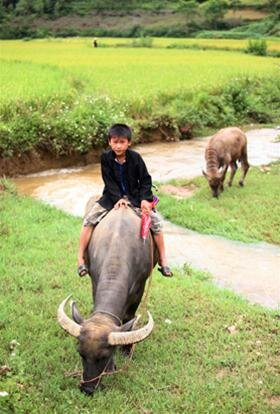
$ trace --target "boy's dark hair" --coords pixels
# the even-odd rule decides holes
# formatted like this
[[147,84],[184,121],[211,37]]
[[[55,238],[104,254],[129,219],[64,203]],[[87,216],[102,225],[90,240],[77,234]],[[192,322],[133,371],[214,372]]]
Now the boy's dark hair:
[[111,126],[108,132],[108,137],[109,141],[114,136],[120,137],[124,137],[128,139],[128,141],[131,141],[132,136],[132,132],[130,128],[125,124],[113,124],[115,125]]

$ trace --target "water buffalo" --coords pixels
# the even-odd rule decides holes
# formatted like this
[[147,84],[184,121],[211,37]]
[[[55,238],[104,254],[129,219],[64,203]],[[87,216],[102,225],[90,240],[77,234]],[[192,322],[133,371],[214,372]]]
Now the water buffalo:
[[229,165],[231,169],[230,178],[228,184],[230,187],[237,169],[237,161],[240,161],[242,166],[243,174],[238,184],[242,187],[249,167],[247,156],[247,139],[245,133],[237,127],[229,127],[220,130],[210,139],[206,147],[205,153],[206,167],[206,172],[203,170],[203,174],[207,179],[214,197],[218,197],[221,191],[223,191],[223,185],[228,167]]
[[97,378],[102,372],[114,370],[113,354],[117,345],[121,345],[127,349],[134,343],[144,340],[152,331],[154,323],[151,315],[148,311],[149,319],[144,327],[133,330],[133,324],[135,320],[135,314],[142,297],[146,282],[157,259],[154,250],[154,246],[151,234],[144,244],[140,236],[140,219],[131,208],[123,208],[111,210],[95,229],[88,248],[88,257],[89,271],[91,276],[93,292],[94,308],[90,318],[85,320],[80,315],[74,302],[72,305],[72,319],[66,315],[64,309],[69,297],[62,302],[58,309],[58,320],[61,326],[69,333],[78,338],[78,350],[82,359],[83,369],[83,378],[80,389],[87,394],[92,394],[99,384],[101,378]]

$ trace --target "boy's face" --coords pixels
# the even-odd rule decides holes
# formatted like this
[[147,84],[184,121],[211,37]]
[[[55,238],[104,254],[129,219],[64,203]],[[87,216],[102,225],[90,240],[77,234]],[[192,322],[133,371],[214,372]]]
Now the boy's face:
[[130,145],[131,143],[128,139],[127,137],[119,136],[112,136],[109,140],[109,145],[113,151],[114,151],[118,158],[124,155],[125,155],[126,151]]

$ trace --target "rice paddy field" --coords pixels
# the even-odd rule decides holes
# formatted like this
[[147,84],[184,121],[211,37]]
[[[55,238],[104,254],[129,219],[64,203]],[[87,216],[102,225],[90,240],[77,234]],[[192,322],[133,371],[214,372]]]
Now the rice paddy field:
[[[169,44],[194,44],[221,47],[244,48],[246,41],[240,40],[172,39],[156,39],[153,44],[154,48],[109,47],[122,42],[128,42],[128,39],[99,39],[108,47],[93,49],[92,44],[92,39],[82,38],[71,39],[50,39],[26,41],[0,41],[1,55],[1,64],[0,81],[3,86],[1,94],[1,103],[11,102],[16,99],[25,100],[35,97],[49,96],[54,94],[61,96],[75,92],[86,94],[100,94],[118,98],[137,99],[141,97],[145,98],[163,93],[176,93],[176,91],[206,89],[221,85],[231,79],[242,75],[275,76],[279,69],[276,58],[253,56],[236,51],[230,52],[215,50],[165,49]],[[274,50],[280,50],[280,41],[270,40],[267,45]]]

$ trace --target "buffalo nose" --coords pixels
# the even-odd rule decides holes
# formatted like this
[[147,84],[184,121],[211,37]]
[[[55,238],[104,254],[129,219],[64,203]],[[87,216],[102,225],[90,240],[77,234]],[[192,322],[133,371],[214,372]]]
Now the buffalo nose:
[[95,388],[93,387],[85,386],[81,385],[80,387],[80,391],[89,396],[92,395],[95,390]]
[[90,384],[92,385],[85,384],[81,384],[80,387],[80,391],[87,395],[88,396],[92,395],[97,389],[101,390],[105,388],[106,387],[102,384],[98,384],[96,387],[97,384]]

